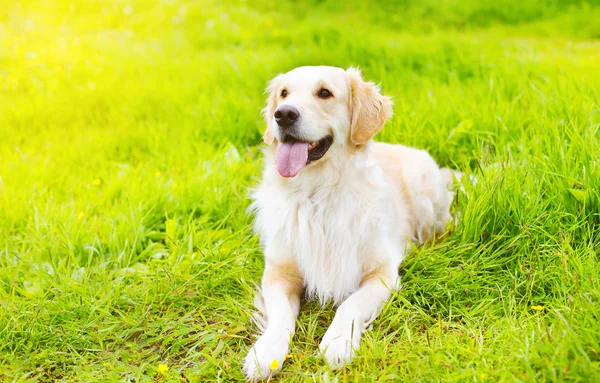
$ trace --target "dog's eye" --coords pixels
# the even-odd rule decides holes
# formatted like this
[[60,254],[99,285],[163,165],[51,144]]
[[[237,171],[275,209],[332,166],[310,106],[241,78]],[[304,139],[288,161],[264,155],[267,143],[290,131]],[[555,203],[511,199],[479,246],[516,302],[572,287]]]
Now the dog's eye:
[[281,92],[281,94],[280,94],[282,98],[286,98],[288,94],[288,91],[285,89],[284,88]]
[[327,99],[333,96],[331,92],[328,90],[324,88],[321,88],[318,93],[318,97],[322,99]]

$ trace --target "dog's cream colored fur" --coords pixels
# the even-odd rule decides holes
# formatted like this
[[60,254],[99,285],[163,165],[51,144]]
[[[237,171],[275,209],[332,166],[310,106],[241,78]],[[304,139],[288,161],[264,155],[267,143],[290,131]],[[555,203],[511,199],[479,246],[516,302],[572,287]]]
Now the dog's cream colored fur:
[[[376,317],[385,301],[399,284],[398,269],[410,243],[422,243],[443,232],[450,216],[452,193],[446,188],[452,177],[450,170],[440,168],[427,152],[399,145],[376,143],[371,139],[392,115],[392,101],[379,93],[379,86],[363,80],[358,70],[327,67],[300,67],[286,74],[277,76],[268,87],[269,96],[264,113],[267,124],[264,139],[267,144],[263,180],[253,194],[256,230],[264,247],[265,267],[262,283],[262,292],[266,322],[264,331],[247,355],[244,370],[249,380],[264,379],[281,368],[293,334],[302,292],[322,302],[331,300],[338,306],[336,314],[320,345],[320,350],[331,366],[339,366],[351,360],[367,325]],[[334,142],[324,157],[304,168],[294,178],[283,178],[276,170],[274,158],[281,134],[273,116],[276,108],[282,105],[291,105],[300,112],[299,131],[305,141],[317,141],[328,134],[334,136]],[[321,88],[327,88],[334,96],[325,100],[316,96]],[[284,99],[280,95],[284,87],[289,94]],[[275,360],[277,367],[271,372]]]

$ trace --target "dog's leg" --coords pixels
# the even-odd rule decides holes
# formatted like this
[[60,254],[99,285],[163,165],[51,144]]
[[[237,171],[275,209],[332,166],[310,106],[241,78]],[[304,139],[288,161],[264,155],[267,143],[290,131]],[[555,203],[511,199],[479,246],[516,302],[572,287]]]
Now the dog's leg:
[[250,350],[245,360],[244,371],[250,382],[268,378],[272,371],[274,373],[280,370],[289,351],[290,340],[295,331],[295,320],[299,311],[301,290],[303,285],[301,277],[294,262],[285,262],[275,263],[267,261],[262,282],[262,293],[264,301],[265,313],[267,322],[265,331]]
[[396,289],[399,281],[396,267],[390,266],[381,267],[364,276],[359,289],[342,303],[338,308],[335,316],[330,326],[326,332],[320,344],[320,350],[331,367],[340,367],[351,360],[354,355],[354,350],[359,348],[361,336],[365,329],[378,315],[384,302],[388,300],[392,290]]

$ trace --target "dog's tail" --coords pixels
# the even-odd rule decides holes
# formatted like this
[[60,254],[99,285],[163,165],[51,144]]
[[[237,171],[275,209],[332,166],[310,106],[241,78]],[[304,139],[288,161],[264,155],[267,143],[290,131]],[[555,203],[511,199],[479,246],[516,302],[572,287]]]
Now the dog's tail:
[[[448,191],[448,208],[452,205],[457,191],[457,187],[463,188],[460,184],[463,174],[462,172],[453,169],[447,168],[440,168],[440,172],[442,180]],[[452,220],[455,227],[458,223],[461,213],[460,211],[456,211]]]
[[457,184],[460,184],[463,173],[459,171],[453,169],[447,168],[441,168],[440,171],[444,185],[445,185],[449,192],[448,195],[449,200],[449,204],[451,204],[454,198],[455,193]]
[[448,168],[441,168],[440,171],[443,180],[446,185],[450,190],[454,189],[455,182],[460,183],[463,173],[459,171]]

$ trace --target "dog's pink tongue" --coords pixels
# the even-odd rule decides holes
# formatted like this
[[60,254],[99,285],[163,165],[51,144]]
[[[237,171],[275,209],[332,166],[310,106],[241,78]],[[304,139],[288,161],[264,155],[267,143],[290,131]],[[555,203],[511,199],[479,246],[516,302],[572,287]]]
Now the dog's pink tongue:
[[276,154],[276,167],[281,176],[288,178],[293,177],[304,167],[305,167],[308,159],[308,143],[298,141],[291,143],[281,143],[278,148]]

